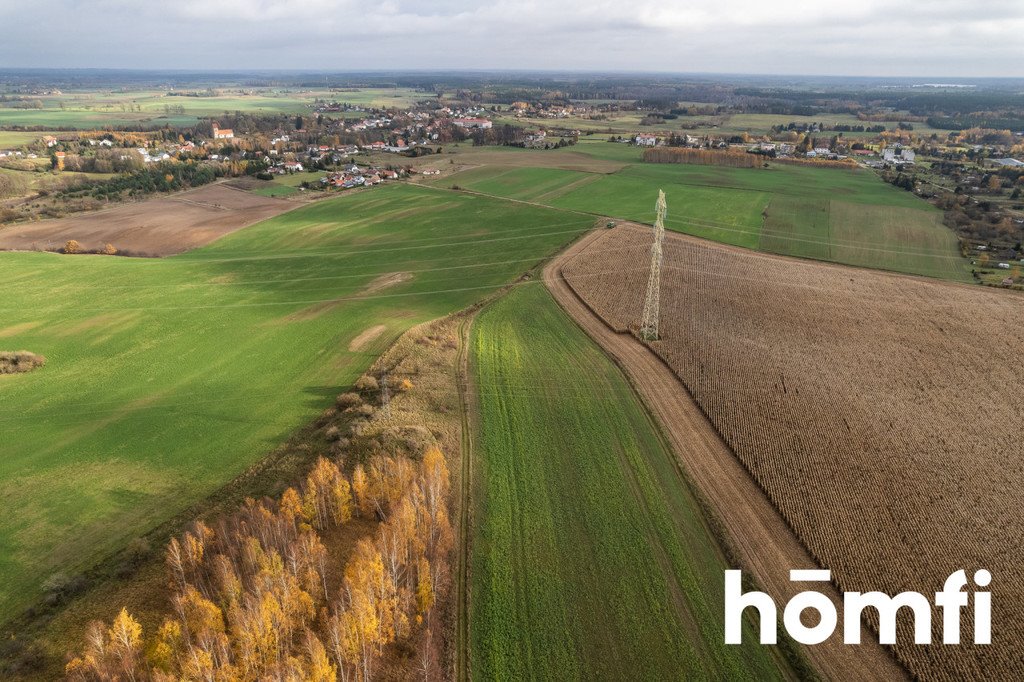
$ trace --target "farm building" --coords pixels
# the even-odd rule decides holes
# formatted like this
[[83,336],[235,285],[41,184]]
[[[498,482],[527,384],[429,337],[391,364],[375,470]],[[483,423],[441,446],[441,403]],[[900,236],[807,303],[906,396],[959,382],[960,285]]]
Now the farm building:
[[652,147],[657,145],[658,141],[658,137],[656,135],[648,133],[640,133],[635,136],[634,141],[637,146],[648,146]]

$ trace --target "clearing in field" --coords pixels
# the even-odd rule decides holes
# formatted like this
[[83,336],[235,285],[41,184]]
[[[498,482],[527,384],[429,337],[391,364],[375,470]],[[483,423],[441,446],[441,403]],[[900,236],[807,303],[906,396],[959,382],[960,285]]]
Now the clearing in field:
[[[261,458],[354,381],[374,359],[368,350],[384,348],[408,327],[462,308],[514,279],[591,225],[592,219],[520,204],[395,184],[311,204],[234,233],[200,249],[161,260],[0,252],[0,324],[5,348],[28,349],[47,358],[46,365],[29,373],[2,376],[0,490],[8,510],[0,520],[0,619],[38,598],[43,581],[56,572],[75,574],[130,540],[208,496]],[[363,334],[380,324],[386,327],[371,339]]]
[[[902,621],[896,654],[915,676],[996,679],[1011,676],[1024,640],[1024,625],[1014,610],[1024,597],[1024,526],[1018,509],[1024,496],[1024,443],[1013,428],[1024,408],[1017,367],[1024,350],[1024,331],[1004,322],[1016,316],[1023,301],[1019,294],[762,255],[668,234],[664,250],[661,338],[650,346],[669,363],[722,436],[842,591],[935,592],[955,570],[987,568],[997,577],[992,622],[1001,646],[915,647],[908,620]],[[636,329],[639,323],[649,260],[650,229],[625,226],[604,232],[583,255],[562,268],[577,293],[616,329]],[[941,623],[941,611],[935,610],[932,623]]]
[[236,230],[296,208],[295,203],[254,195],[219,183],[138,203],[121,204],[109,209],[73,215],[65,218],[0,227],[0,250],[53,250],[63,247],[68,240],[77,240],[85,251],[102,250],[108,242],[124,253],[134,255],[163,256],[183,252],[209,243]]
[[671,679],[699,675],[733,679],[774,679],[784,677],[775,649],[754,644],[749,631],[745,646],[724,647],[721,616],[724,559],[674,458],[618,368],[571,321],[541,286],[520,286],[481,312],[471,332],[471,349],[480,409],[480,433],[471,498],[474,502],[471,547],[470,631],[472,675],[476,679]]

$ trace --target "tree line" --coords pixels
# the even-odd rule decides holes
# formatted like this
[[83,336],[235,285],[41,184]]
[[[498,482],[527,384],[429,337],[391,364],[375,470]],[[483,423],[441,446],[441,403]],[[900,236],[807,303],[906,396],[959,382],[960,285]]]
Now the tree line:
[[[357,463],[347,476],[336,462],[320,457],[302,486],[288,488],[277,501],[248,499],[237,513],[210,526],[198,520],[190,530],[169,542],[165,557],[172,608],[156,632],[146,635],[137,621],[125,608],[108,624],[98,620],[89,625],[81,652],[66,665],[67,679],[81,681],[263,680],[267,679],[324,682],[364,682],[374,679],[384,648],[396,643],[420,649],[419,665],[426,678],[439,674],[429,641],[432,636],[434,604],[450,583],[450,554],[454,545],[448,506],[450,476],[441,450],[431,446],[418,462],[401,455],[372,457],[366,466]],[[376,533],[359,540],[339,576],[337,551],[328,548],[322,539],[355,517],[378,521]]]
[[756,155],[732,151],[717,151],[706,149],[657,147],[644,150],[642,161],[652,163],[675,163],[723,166],[741,168],[756,168],[761,166],[762,160]]

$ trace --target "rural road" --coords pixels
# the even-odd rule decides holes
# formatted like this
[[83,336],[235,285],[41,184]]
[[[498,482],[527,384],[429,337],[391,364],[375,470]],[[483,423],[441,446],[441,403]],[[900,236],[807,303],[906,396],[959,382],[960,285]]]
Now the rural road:
[[[713,507],[727,534],[729,543],[743,570],[752,574],[760,587],[774,597],[780,611],[792,596],[804,589],[788,580],[790,569],[819,568],[763,492],[711,425],[683,384],[664,362],[632,335],[615,332],[582,301],[561,275],[562,266],[583,253],[603,232],[591,231],[546,265],[543,274],[545,284],[558,302],[583,330],[603,348],[624,371],[668,438],[691,480]],[[888,650],[877,643],[877,636],[862,626],[862,646],[842,645],[841,620],[836,634],[824,643],[802,649],[803,654],[823,678],[830,680],[906,680],[909,676]],[[843,601],[837,589],[814,584],[813,589],[824,591],[833,601],[841,618]]]

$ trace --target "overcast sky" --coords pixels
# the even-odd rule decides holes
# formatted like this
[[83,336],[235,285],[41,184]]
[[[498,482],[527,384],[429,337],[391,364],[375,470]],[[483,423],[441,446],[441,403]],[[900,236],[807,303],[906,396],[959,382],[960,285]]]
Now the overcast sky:
[[696,0],[653,2],[646,0],[547,0],[543,2],[444,0],[21,0],[0,0],[0,67],[69,67],[227,69],[312,69],[335,70],[429,68],[533,69],[909,76],[1024,76],[1024,0]]

